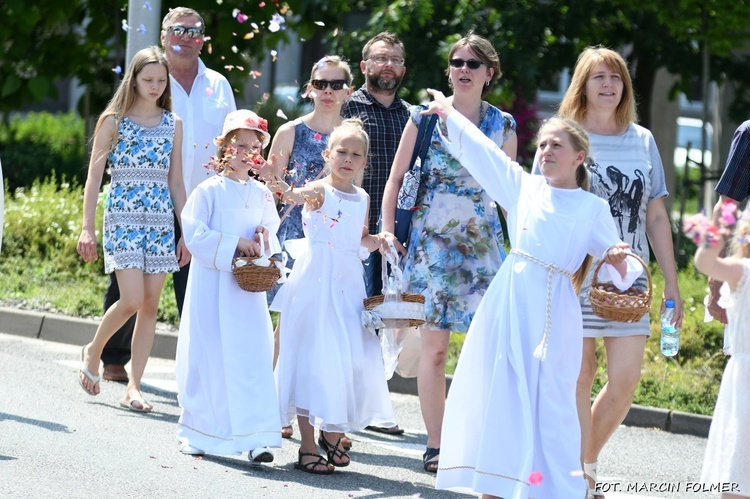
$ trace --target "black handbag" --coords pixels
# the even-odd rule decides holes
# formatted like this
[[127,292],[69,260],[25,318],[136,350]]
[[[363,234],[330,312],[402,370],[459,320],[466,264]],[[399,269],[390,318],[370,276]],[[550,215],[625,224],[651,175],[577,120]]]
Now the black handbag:
[[438,116],[434,114],[427,119],[423,118],[420,122],[416,141],[410,164],[410,168],[404,176],[403,182],[399,191],[395,216],[395,225],[394,236],[405,246],[407,244],[413,212],[416,208],[416,204],[422,179],[423,167],[429,148],[433,131],[436,125]]

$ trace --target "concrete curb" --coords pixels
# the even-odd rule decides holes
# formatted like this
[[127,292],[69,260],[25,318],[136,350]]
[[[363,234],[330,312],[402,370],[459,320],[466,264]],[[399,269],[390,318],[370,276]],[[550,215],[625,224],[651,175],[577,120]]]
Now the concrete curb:
[[[0,307],[0,332],[22,336],[82,346],[89,342],[93,337],[99,322],[94,320],[75,318],[62,315]],[[673,433],[707,437],[711,422],[711,417],[657,408],[641,406],[633,404],[623,424],[627,426],[654,428]],[[157,329],[151,356],[159,358],[175,359],[178,332],[169,331],[162,327]],[[397,393],[418,395],[416,378],[404,378],[395,373],[388,383],[390,391]],[[452,377],[447,375],[446,382],[449,390]]]

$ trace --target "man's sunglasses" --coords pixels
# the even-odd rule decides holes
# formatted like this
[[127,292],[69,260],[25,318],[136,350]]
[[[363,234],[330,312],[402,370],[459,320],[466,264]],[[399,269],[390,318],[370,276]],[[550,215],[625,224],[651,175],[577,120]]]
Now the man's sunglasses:
[[480,66],[485,64],[485,62],[479,60],[473,59],[466,60],[459,58],[453,58],[455,59],[450,59],[449,63],[451,67],[457,68],[461,68],[465,65],[472,70],[477,70]]
[[338,80],[325,80],[315,79],[310,81],[310,83],[315,89],[320,90],[325,90],[329,86],[333,91],[344,89],[348,84],[347,80],[340,79]]
[[181,37],[187,33],[187,36],[192,39],[197,38],[203,35],[203,29],[196,27],[187,27],[179,25],[174,25],[167,28],[167,31],[177,37]]

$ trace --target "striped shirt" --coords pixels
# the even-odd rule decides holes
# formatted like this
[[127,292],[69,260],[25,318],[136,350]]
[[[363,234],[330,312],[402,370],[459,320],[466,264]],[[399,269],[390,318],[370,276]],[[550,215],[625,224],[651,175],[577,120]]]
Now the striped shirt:
[[378,233],[378,223],[380,219],[381,206],[384,190],[401,137],[403,129],[409,117],[409,104],[396,95],[392,104],[387,108],[375,99],[363,86],[352,94],[351,98],[342,106],[342,114],[343,118],[360,117],[370,138],[370,148],[368,162],[368,166],[365,170],[362,187],[370,196],[369,221],[369,231],[373,234]]
[[739,202],[744,201],[750,194],[750,119],[741,124],[734,133],[725,169],[716,188],[716,192]]

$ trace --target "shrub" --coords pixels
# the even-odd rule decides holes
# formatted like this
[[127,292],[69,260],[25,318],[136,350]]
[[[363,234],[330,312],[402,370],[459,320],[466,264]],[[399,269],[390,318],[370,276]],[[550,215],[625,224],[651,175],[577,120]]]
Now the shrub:
[[63,114],[52,114],[47,112],[31,113],[24,115],[13,115],[7,127],[0,126],[0,156],[3,162],[3,172],[12,192],[19,187],[30,187],[35,180],[40,180],[54,175],[59,179],[68,178],[82,185],[86,175],[86,145],[84,120],[71,113]]
[[[58,269],[72,271],[86,266],[76,253],[76,246],[80,233],[82,214],[82,187],[64,181],[58,185],[52,177],[44,181],[35,180],[29,188],[19,187],[6,202],[3,252],[6,257],[17,257],[32,261],[43,262],[52,259],[56,260]],[[101,228],[102,221],[100,215],[97,219],[97,227]],[[98,271],[103,268],[99,262]]]
[[[100,244],[98,249],[99,259],[90,264],[85,264],[77,253],[76,248],[81,226],[83,188],[73,183],[64,182],[59,184],[51,177],[43,181],[37,180],[28,188],[18,188],[11,197],[6,191],[4,235],[2,253],[0,257],[0,299],[14,303],[21,303],[30,308],[50,310],[81,317],[99,317],[102,312],[103,295],[109,279],[103,272],[103,255]],[[174,325],[178,322],[178,317],[171,279],[167,279],[161,298],[158,319]],[[98,237],[102,234],[103,193],[97,206],[96,224]]]

